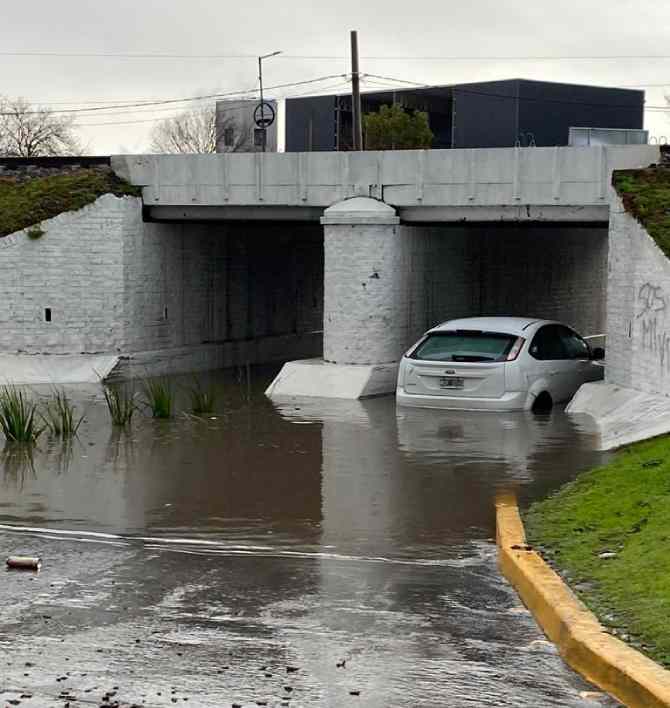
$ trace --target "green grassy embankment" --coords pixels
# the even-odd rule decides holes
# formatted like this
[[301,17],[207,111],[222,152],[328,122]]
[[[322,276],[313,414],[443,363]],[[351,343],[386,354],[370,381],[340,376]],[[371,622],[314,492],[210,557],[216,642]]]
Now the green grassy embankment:
[[670,667],[670,436],[636,444],[619,452],[613,461],[606,466],[583,474],[547,500],[534,504],[524,518],[529,543],[536,547],[550,563],[562,573],[571,587],[607,628],[666,667]]
[[109,169],[92,168],[76,170],[42,177],[20,180],[10,176],[0,175],[0,237],[16,232],[56,216],[61,213],[80,209],[105,194],[140,196],[141,190],[119,178]]
[[615,171],[613,175],[613,186],[621,197],[627,211],[635,217],[645,228],[666,256],[670,257],[670,168],[661,166],[637,170],[625,170]]

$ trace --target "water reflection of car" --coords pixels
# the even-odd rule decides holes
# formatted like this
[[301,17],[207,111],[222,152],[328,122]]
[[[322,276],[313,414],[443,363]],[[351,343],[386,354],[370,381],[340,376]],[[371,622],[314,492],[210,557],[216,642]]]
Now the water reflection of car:
[[396,396],[397,404],[418,407],[470,410],[501,410],[534,409],[569,400],[583,383],[603,379],[604,349],[592,349],[588,342],[567,325],[552,321],[511,317],[478,317],[448,321],[429,330],[402,358],[399,369]]

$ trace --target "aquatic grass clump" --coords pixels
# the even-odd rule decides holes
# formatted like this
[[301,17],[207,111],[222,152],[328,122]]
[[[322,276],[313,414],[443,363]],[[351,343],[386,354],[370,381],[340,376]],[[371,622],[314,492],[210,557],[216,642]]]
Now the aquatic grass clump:
[[51,400],[45,403],[41,416],[44,423],[49,432],[52,436],[67,439],[75,437],[85,416],[76,417],[76,408],[69,400],[64,390],[54,389]]
[[106,385],[104,388],[104,395],[113,425],[125,427],[131,423],[134,413],[136,409],[135,392],[130,388],[118,385]]
[[174,394],[172,386],[170,382],[167,378],[152,379],[154,380],[145,379],[143,383],[144,401],[145,405],[150,409],[154,418],[166,419],[172,417],[172,413],[174,398]]
[[0,390],[0,428],[8,442],[34,443],[44,429],[39,427],[37,421],[37,404],[32,401],[20,390],[14,386],[2,386]]
[[189,390],[191,401],[191,409],[194,414],[199,415],[213,413],[215,408],[217,397],[217,392],[214,386],[204,388],[200,380],[196,378],[193,385]]

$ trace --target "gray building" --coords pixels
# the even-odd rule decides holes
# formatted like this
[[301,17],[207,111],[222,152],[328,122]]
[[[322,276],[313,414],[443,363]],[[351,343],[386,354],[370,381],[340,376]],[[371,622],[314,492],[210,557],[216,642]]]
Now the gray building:
[[[477,148],[525,146],[564,146],[569,144],[570,128],[642,129],[643,125],[644,91],[516,79],[509,80],[371,92],[362,94],[362,113],[376,112],[383,105],[399,104],[408,111],[424,111],[428,113],[431,130],[435,133],[432,148]],[[348,150],[352,148],[352,127],[351,94],[286,99],[286,151],[325,151]]]
[[[230,152],[258,152],[262,150],[262,129],[256,126],[254,119],[254,113],[259,103],[259,99],[244,99],[242,100],[224,100],[216,102],[216,116],[217,152],[221,153]],[[277,152],[277,101],[265,99],[265,102],[271,105],[275,113],[275,122],[266,129],[266,152]]]

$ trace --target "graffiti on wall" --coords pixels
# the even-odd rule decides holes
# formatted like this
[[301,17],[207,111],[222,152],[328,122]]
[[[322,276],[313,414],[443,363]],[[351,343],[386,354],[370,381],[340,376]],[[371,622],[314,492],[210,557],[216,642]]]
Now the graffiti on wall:
[[641,322],[642,345],[643,350],[648,351],[658,360],[659,366],[663,369],[670,368],[670,334],[665,325],[665,318],[667,307],[667,301],[661,286],[646,281],[639,289],[637,299],[637,312],[636,319]]

